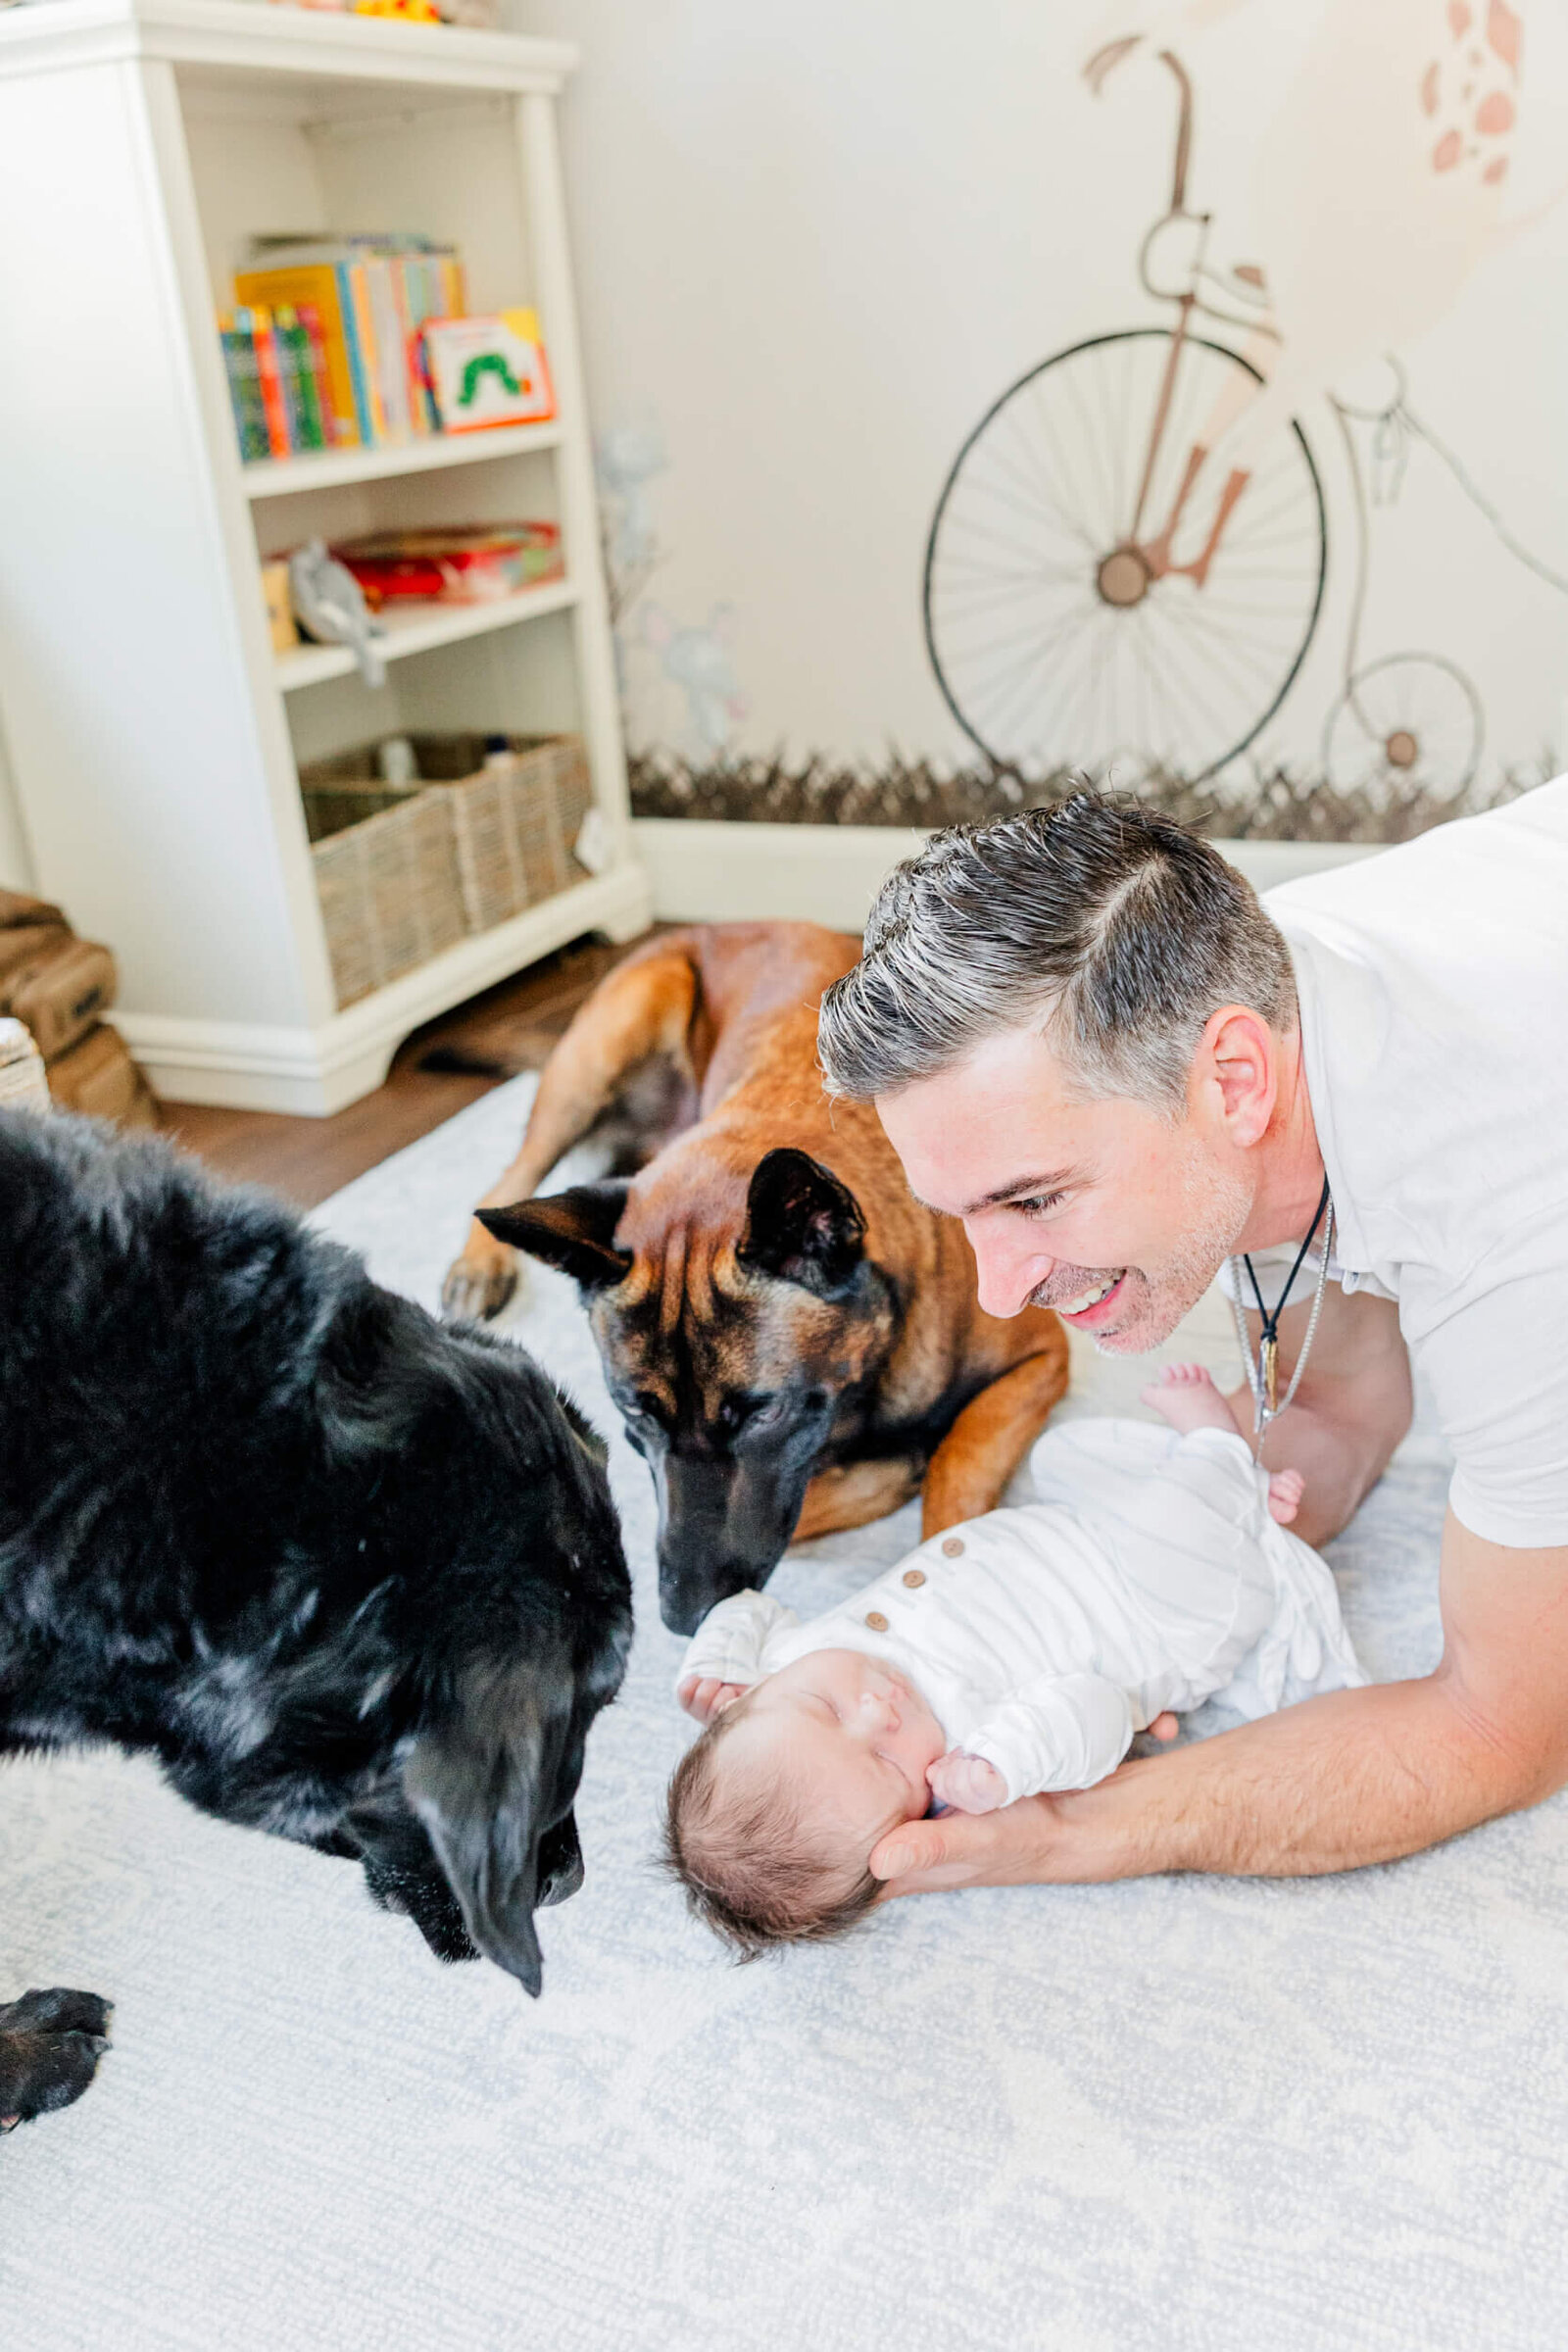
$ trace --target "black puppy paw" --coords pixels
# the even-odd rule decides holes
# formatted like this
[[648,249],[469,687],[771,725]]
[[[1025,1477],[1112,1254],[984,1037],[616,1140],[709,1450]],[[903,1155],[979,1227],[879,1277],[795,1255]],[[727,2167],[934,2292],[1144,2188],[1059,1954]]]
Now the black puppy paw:
[[0,2005],[0,2132],[9,2132],[18,2124],[73,2103],[91,2085],[102,2051],[108,2046],[111,2004],[93,1994],[66,1988],[31,1989],[12,2003]]

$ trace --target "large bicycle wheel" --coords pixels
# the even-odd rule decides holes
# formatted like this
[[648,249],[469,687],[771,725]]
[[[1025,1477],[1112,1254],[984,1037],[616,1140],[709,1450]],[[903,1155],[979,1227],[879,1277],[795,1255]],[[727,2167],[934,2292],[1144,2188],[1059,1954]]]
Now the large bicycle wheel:
[[1343,790],[1365,792],[1379,807],[1417,791],[1442,796],[1458,794],[1474,779],[1485,736],[1482,707],[1474,686],[1455,664],[1439,656],[1399,653],[1382,658],[1354,674],[1329,714],[1323,737],[1323,764],[1330,782]]
[[[1069,764],[1098,769],[1126,754],[1199,779],[1241,752],[1275,713],[1298,673],[1321,610],[1326,564],[1325,503],[1310,449],[1295,422],[1268,442],[1228,520],[1203,585],[1175,572],[1150,579],[1129,542],[1169,352],[1169,330],[1146,327],[1096,338],[1058,353],[1019,380],[991,409],[963,445],[944,487],[928,537],[924,580],[924,633],[939,686],[958,725],[991,760],[1033,776]],[[1147,545],[1174,508],[1192,450],[1237,389],[1237,370],[1260,384],[1258,371],[1222,345],[1188,335],[1138,532]],[[1192,561],[1206,543],[1229,469],[1222,444],[1199,476],[1176,536],[1175,561]]]

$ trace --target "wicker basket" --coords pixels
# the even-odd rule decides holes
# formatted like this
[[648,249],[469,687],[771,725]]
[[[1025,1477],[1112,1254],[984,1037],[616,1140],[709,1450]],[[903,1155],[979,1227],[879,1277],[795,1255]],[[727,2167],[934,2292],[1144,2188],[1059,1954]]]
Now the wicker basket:
[[[592,801],[584,748],[575,736],[507,736],[499,758],[494,735],[454,732],[411,736],[419,783],[395,788],[377,780],[377,745],[365,745],[300,769],[302,786],[340,1007],[467,933],[483,931],[584,878],[571,850]],[[415,954],[416,935],[434,941]]]
[[373,773],[373,748],[358,776],[342,772],[360,763],[360,755],[347,754],[301,770],[301,784],[337,1004],[344,1007],[462,941],[467,931],[449,796],[423,788],[398,788],[362,781],[364,769]]
[[452,805],[466,914],[470,931],[483,931],[583,878],[584,871],[571,850],[592,799],[587,764],[580,739],[569,736],[507,736],[507,753],[486,752],[486,738],[476,735],[412,736],[419,777],[444,791]]

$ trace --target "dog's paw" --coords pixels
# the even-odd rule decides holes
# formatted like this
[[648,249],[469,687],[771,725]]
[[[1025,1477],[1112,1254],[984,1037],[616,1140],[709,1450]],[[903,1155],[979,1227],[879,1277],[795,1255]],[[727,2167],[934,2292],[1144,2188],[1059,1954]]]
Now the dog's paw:
[[31,1989],[10,2004],[0,2005],[0,2133],[21,2123],[71,2104],[89,2087],[109,2039],[110,2004],[94,1994],[66,1988]]
[[468,1936],[460,1905],[433,1859],[426,1868],[368,1855],[363,1859],[367,1886],[380,1909],[411,1918],[436,1957],[446,1963],[475,1960],[481,1956]]
[[441,1310],[444,1321],[489,1320],[499,1313],[516,1292],[519,1277],[516,1253],[475,1223],[470,1230],[464,1251],[449,1268],[442,1288]]

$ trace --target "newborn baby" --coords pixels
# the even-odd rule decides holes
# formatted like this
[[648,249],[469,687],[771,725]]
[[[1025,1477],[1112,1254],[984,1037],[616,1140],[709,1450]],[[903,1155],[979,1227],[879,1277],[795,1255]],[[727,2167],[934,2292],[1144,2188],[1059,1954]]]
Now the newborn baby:
[[930,1540],[854,1597],[806,1625],[764,1593],[742,1592],[712,1609],[688,1646],[677,1692],[705,1728],[670,1782],[665,1854],[699,1914],[748,1957],[773,1943],[829,1937],[860,1919],[881,1891],[867,1859],[888,1831],[936,1807],[984,1812],[1036,1792],[1087,1788],[1116,1768],[1137,1733],[1215,1696],[1249,1719],[1304,1695],[1363,1684],[1326,1565],[1287,1528],[1303,1492],[1298,1473],[1263,1474],[1216,1387],[1199,1367],[1177,1366],[1143,1393],[1170,1427],[1113,1420],[1070,1421],[1041,1438],[1031,1457],[1037,1501],[989,1514]]

